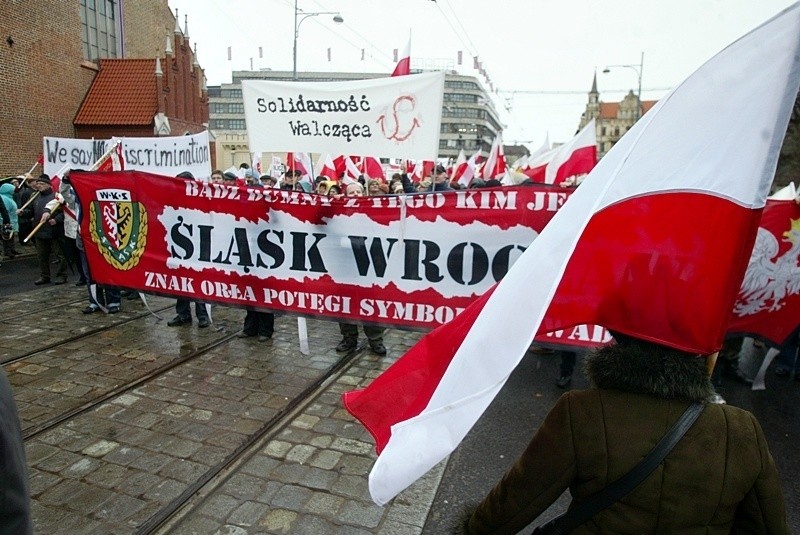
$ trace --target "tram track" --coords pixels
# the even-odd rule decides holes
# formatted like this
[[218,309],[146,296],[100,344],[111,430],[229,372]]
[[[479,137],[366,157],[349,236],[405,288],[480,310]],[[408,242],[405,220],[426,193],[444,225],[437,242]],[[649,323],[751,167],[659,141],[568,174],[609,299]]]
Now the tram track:
[[121,321],[114,321],[109,324],[80,333],[69,337],[65,339],[60,339],[48,344],[36,348],[18,355],[0,360],[0,365],[9,365],[31,357],[48,351],[63,345],[88,338],[106,332],[110,331],[116,328],[136,321],[141,319],[150,317],[155,313],[162,312],[173,308],[174,304],[153,310],[153,312],[148,311],[125,319]]
[[[21,400],[42,400],[36,403],[21,401],[29,417],[22,432],[26,448],[32,451],[34,472],[50,482],[54,477],[67,486],[106,488],[113,480],[80,477],[75,471],[100,466],[99,474],[127,470],[133,483],[121,486],[107,506],[110,512],[132,501],[149,504],[135,520],[109,517],[102,510],[86,514],[107,526],[107,532],[158,533],[191,513],[265,444],[276,436],[333,381],[342,374],[366,346],[365,340],[352,352],[337,356],[331,349],[338,333],[334,323],[324,322],[314,326],[311,347],[328,348],[305,356],[298,353],[291,321],[279,321],[275,338],[267,343],[237,339],[238,329],[226,330],[238,315],[225,311],[221,316],[218,330],[179,329],[163,331],[159,337],[177,354],[179,341],[181,355],[170,356],[158,351],[145,333],[129,339],[130,333],[150,331],[135,327],[119,328],[141,319],[144,314],[53,343],[10,360],[16,362],[27,356],[48,353],[47,359],[23,363],[22,367],[46,366],[40,376],[19,375],[18,392]],[[92,364],[101,367],[90,374],[117,379],[119,384],[96,383],[90,399],[58,395],[60,383],[75,383],[64,374],[72,373],[73,368]],[[50,493],[34,485],[31,497],[39,503],[50,503]],[[129,352],[105,351],[115,345],[108,340],[127,340]],[[127,469],[126,455],[142,455],[141,460]],[[193,448],[201,445],[211,456],[192,455]],[[87,493],[99,500],[108,499],[105,491]],[[238,391],[257,398],[251,403],[234,394]],[[226,402],[242,405],[242,413],[225,406]],[[143,481],[151,482],[137,491],[132,488]],[[118,331],[102,339],[102,331]],[[86,354],[67,359],[76,350]],[[159,459],[173,459],[165,468]],[[19,366],[10,368],[9,374],[18,374]],[[107,453],[97,453],[103,447],[114,448]],[[151,369],[143,365],[148,362],[159,365]],[[61,462],[69,460],[69,466],[58,468]],[[74,340],[87,339],[75,347]],[[162,363],[152,359],[171,359]]]
[[[0,311],[0,321],[6,322],[13,321],[23,318],[34,316],[41,313],[41,310],[37,309],[9,316],[4,316],[4,311]],[[47,306],[49,311],[86,302],[86,297],[82,296],[81,298],[71,300],[56,304],[51,304]]]
[[[231,472],[249,459],[253,451],[259,449],[263,443],[273,437],[287,425],[289,420],[307,405],[313,401],[317,394],[344,371],[357,355],[366,348],[366,341],[362,340],[359,346],[344,355],[322,375],[310,384],[297,395],[287,402],[287,404],[257,430],[249,436],[221,461],[208,470],[169,504],[158,511],[136,529],[136,535],[147,535],[158,533],[164,528],[178,522],[200,505],[211,492],[225,481]],[[204,495],[192,502],[204,490]]]
[[70,410],[64,412],[42,423],[30,426],[22,430],[23,440],[29,440],[69,420],[94,409],[113,398],[130,391],[160,376],[181,365],[205,354],[213,349],[234,339],[236,334],[229,334],[190,353],[174,360],[131,381],[117,387]]

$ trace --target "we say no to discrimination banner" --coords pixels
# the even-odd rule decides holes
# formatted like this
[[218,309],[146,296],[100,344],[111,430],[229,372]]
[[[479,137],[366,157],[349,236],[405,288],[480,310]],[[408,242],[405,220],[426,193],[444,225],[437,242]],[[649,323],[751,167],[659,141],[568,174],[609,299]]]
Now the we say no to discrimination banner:
[[498,282],[569,196],[570,190],[550,187],[501,188],[428,194],[335,199],[314,194],[274,189],[255,189],[179,179],[168,179],[147,173],[73,173],[71,180],[81,202],[81,233],[93,277],[99,284],[132,288],[147,292],[305,315],[428,330],[450,320],[479,295]]
[[128,137],[103,140],[43,137],[43,171],[52,177],[68,169],[88,169],[119,139],[122,144],[122,153],[125,169],[144,171],[173,177],[184,171],[190,171],[196,179],[207,179],[211,175],[211,160],[208,131],[193,135],[160,137]]

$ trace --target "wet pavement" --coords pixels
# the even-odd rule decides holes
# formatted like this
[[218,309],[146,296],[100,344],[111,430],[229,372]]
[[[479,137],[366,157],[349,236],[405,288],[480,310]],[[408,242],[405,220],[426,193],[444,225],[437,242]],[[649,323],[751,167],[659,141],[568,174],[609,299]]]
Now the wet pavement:
[[[35,263],[31,257],[4,262],[0,272],[0,356],[13,386],[26,443],[36,533],[213,533],[386,534],[451,533],[466,509],[482,498],[524,448],[540,421],[563,391],[553,385],[558,372],[558,355],[528,353],[496,400],[454,454],[382,509],[370,501],[366,479],[376,456],[371,436],[341,407],[341,392],[366,385],[417,341],[419,333],[387,330],[385,358],[372,354],[364,345],[345,362],[333,349],[339,338],[336,322],[308,320],[310,355],[299,352],[296,318],[278,316],[275,335],[266,343],[236,337],[245,312],[214,305],[212,327],[166,327],[174,300],[151,296],[147,303],[162,319],[150,313],[141,301],[123,301],[121,314],[81,314],[86,303],[85,288],[72,285],[34,287]],[[768,375],[766,392],[756,392],[728,381],[720,391],[731,403],[752,410],[761,421],[780,472],[792,527],[800,526],[800,489],[793,476],[798,470],[800,382]],[[570,501],[566,494],[546,514],[557,515]],[[572,387],[586,387],[585,379],[577,374]]]

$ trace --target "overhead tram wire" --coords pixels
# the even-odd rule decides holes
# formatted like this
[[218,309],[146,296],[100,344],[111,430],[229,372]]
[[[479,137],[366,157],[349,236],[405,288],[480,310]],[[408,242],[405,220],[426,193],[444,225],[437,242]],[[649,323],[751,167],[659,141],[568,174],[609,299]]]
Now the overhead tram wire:
[[[216,0],[210,0],[210,3],[228,19],[239,31],[243,29],[247,36],[255,43],[262,43],[263,35],[252,31],[250,25],[246,25],[240,29],[240,23],[234,20],[230,15],[227,10],[222,8]],[[311,21],[349,45],[355,50],[360,51],[363,47],[352,41],[341,34],[333,31],[330,27],[313,17]],[[372,50],[381,50],[347,24],[345,20],[345,26],[356,35],[367,43]],[[281,0],[275,3],[283,4],[293,10],[294,6],[293,2],[289,0]],[[323,10],[328,10],[318,2],[314,2]],[[390,67],[392,62],[385,64]],[[387,61],[390,56],[386,55]],[[376,58],[377,62],[382,60]]]

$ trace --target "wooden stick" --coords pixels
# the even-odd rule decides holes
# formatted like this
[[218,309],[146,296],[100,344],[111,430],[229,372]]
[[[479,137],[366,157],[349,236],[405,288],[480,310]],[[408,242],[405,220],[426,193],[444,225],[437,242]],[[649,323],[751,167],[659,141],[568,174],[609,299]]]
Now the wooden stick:
[[61,203],[57,203],[52,209],[48,218],[40,221],[23,241],[26,244],[38,231],[43,225],[47,223],[52,215],[61,207]]
[[25,204],[19,208],[19,210],[23,210],[32,203],[34,199],[38,196],[40,192],[36,190],[31,196]]

